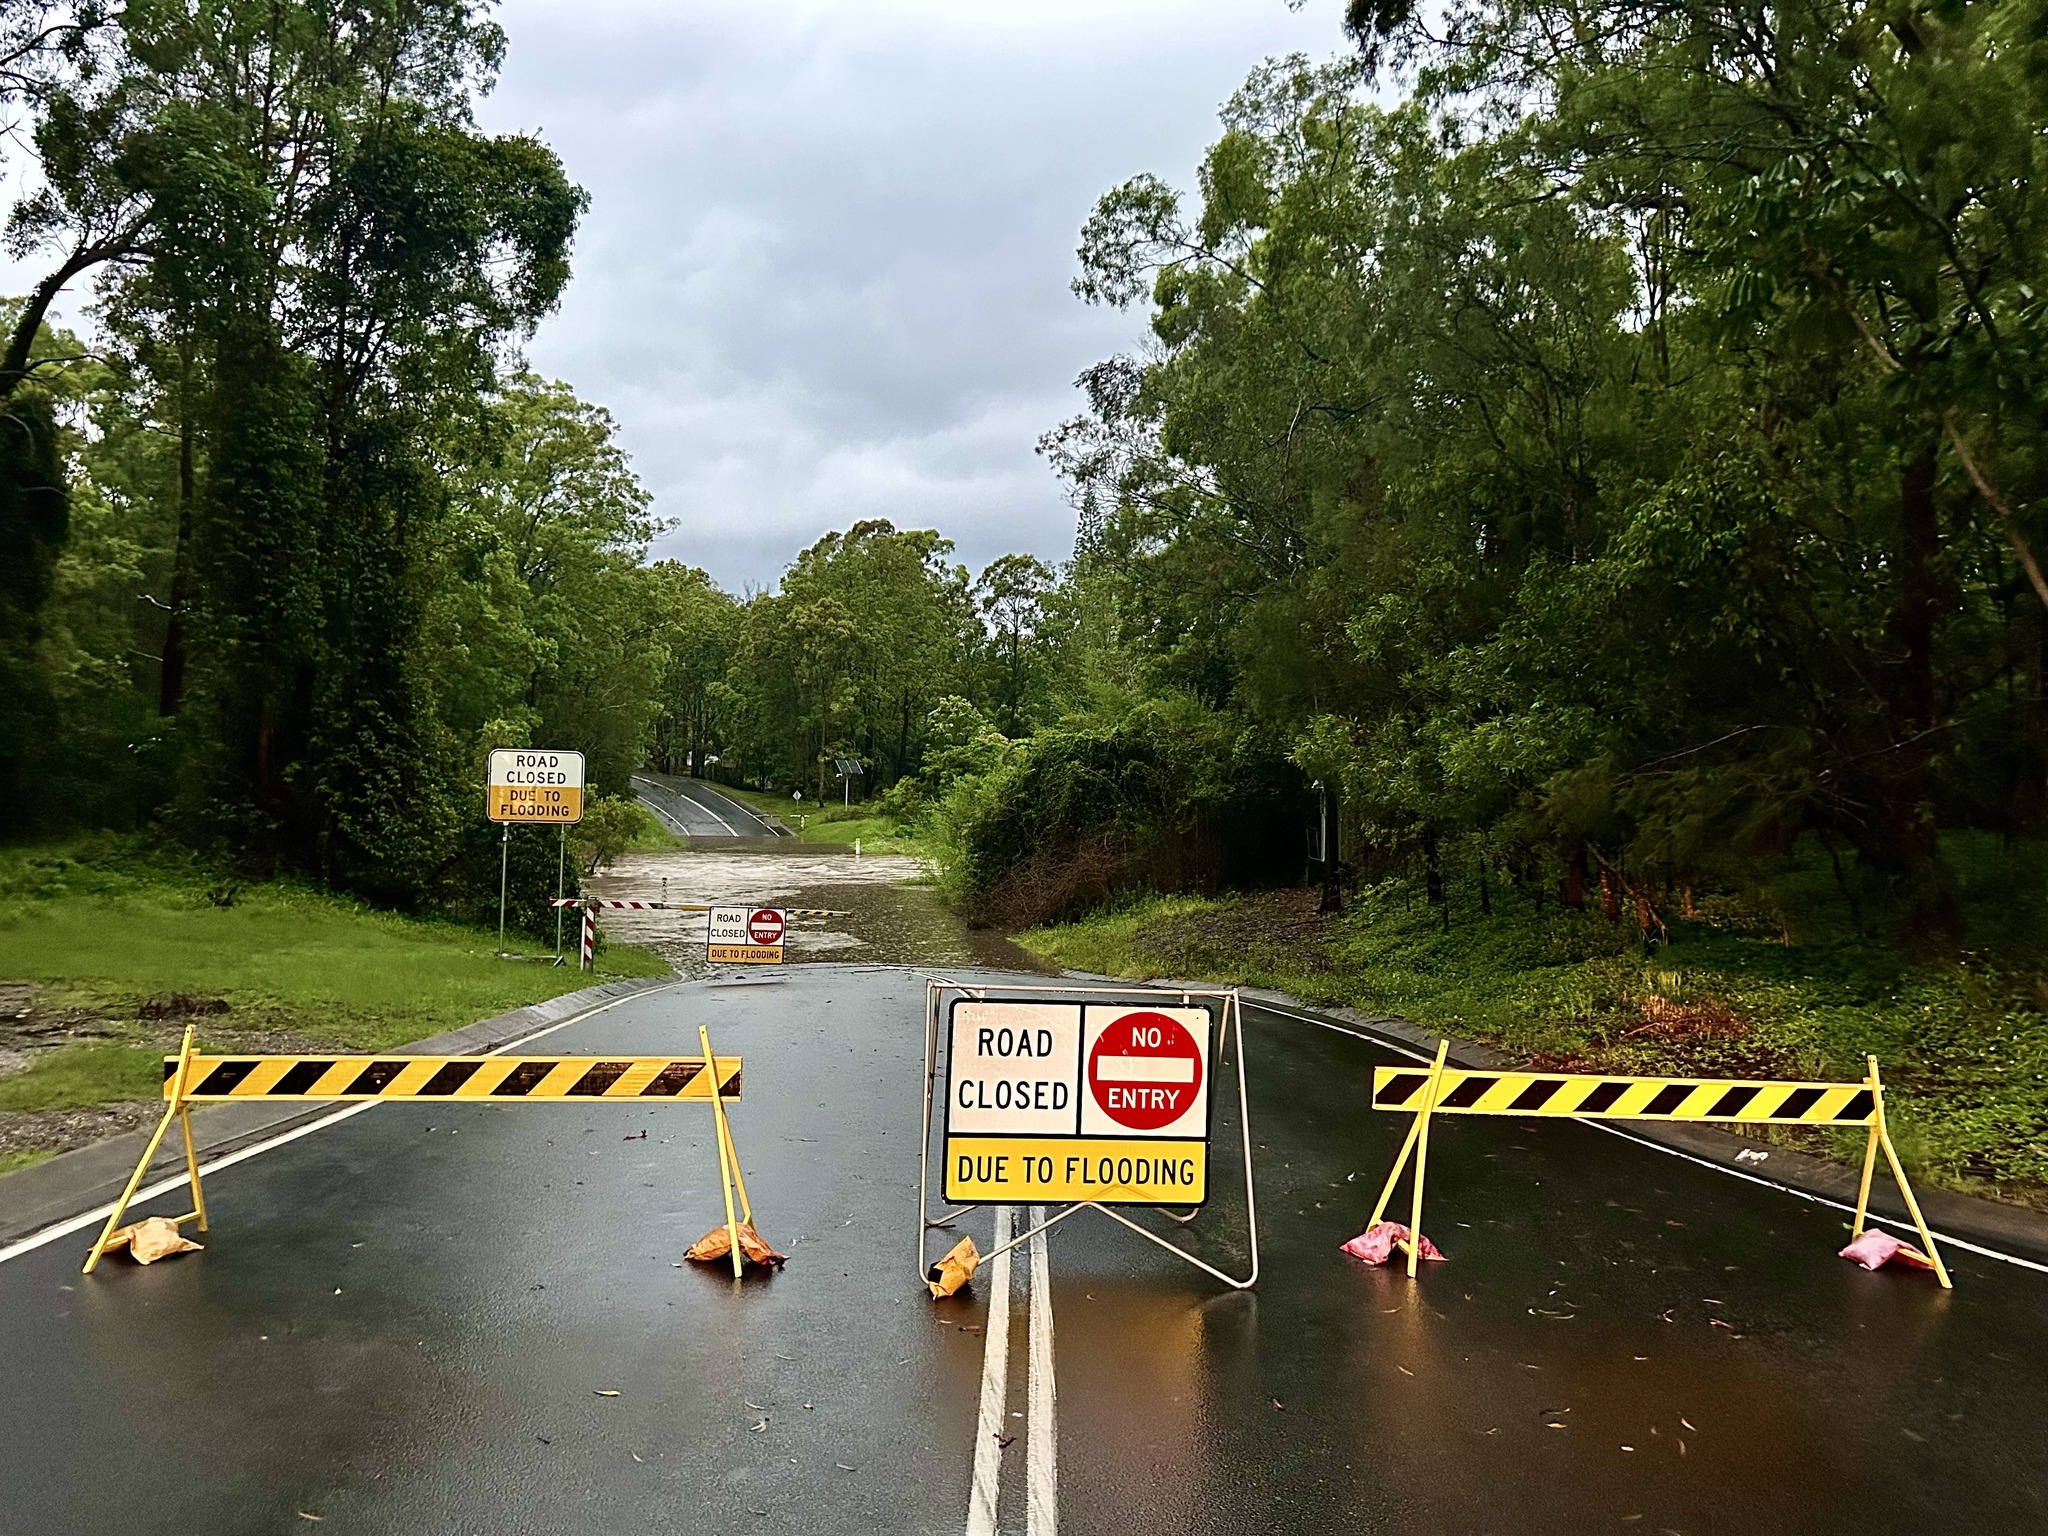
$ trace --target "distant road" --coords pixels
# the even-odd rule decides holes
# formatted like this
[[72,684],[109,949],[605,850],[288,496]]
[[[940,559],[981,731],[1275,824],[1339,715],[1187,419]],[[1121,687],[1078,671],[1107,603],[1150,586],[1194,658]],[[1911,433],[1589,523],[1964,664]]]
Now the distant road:
[[667,775],[644,769],[631,777],[639,800],[654,812],[669,829],[693,840],[741,837],[791,837],[788,829],[705,781],[687,776]]

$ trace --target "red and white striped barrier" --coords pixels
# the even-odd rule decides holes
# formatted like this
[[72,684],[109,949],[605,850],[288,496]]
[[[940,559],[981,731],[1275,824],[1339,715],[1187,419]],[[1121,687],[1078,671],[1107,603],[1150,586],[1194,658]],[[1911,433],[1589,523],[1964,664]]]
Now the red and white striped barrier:
[[[670,910],[694,913],[705,913],[711,910],[707,904],[675,903],[578,897],[554,899],[550,902],[551,907],[570,908],[645,910]],[[787,917],[826,917],[849,916],[849,912],[838,909],[804,909],[780,908]]]
[[582,916],[581,933],[581,969],[586,972],[594,970],[594,956],[596,937],[596,918],[594,909],[586,908]]

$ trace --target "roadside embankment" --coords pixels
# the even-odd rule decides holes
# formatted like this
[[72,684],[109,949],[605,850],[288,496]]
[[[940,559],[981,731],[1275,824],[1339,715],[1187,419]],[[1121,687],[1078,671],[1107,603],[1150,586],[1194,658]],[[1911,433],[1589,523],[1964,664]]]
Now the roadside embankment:
[[[0,852],[0,1172],[132,1128],[153,1114],[163,1055],[192,1023],[204,1049],[232,1051],[377,1050],[432,1035],[608,979],[668,974],[660,957],[626,946],[601,951],[596,978],[570,968],[496,960],[496,933],[447,922],[408,918],[281,882],[236,885],[185,861],[110,839],[83,843]],[[543,950],[515,941],[511,949],[538,956]]]
[[721,784],[720,790],[785,825],[805,842],[852,845],[858,840],[866,853],[924,858],[929,851],[915,829],[890,816],[882,814],[870,801],[848,805],[811,800],[793,801],[785,794],[740,789]]
[[[2048,993],[2038,975],[1974,954],[1917,963],[1891,946],[1830,936],[1803,940],[1774,914],[1730,899],[1702,901],[1695,921],[1672,921],[1669,940],[1648,948],[1630,924],[1494,892],[1489,911],[1459,911],[1446,930],[1443,911],[1397,881],[1363,891],[1342,915],[1318,914],[1318,892],[1287,890],[1217,898],[1149,897],[1081,920],[1018,935],[1023,947],[1065,968],[1135,979],[1174,977],[1271,988],[1309,1002],[1397,1016],[1545,1069],[1654,1075],[1860,1078],[1866,1052],[1883,1063],[1896,1136],[1915,1177],[1977,1195],[2048,1210]],[[1776,1144],[1846,1162],[1862,1156],[1862,1133],[1775,1129],[1754,1133]]]

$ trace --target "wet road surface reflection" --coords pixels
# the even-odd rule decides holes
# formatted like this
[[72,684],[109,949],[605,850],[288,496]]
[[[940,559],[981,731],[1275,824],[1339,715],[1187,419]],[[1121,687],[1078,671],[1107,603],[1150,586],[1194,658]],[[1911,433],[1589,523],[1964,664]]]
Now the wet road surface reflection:
[[[793,965],[772,976],[714,977],[636,998],[548,1038],[548,1051],[654,1053],[693,1044],[698,1023],[747,1062],[734,1128],[764,1234],[792,1255],[786,1271],[746,1282],[680,1264],[681,1249],[719,1218],[710,1122],[687,1107],[385,1105],[210,1179],[207,1250],[145,1269],[114,1261],[82,1280],[83,1235],[0,1266],[0,1532],[295,1531],[304,1511],[345,1532],[958,1532],[964,1527],[987,1314],[987,1277],[935,1307],[912,1274],[923,985],[911,972],[862,966]],[[1345,1258],[1406,1125],[1364,1106],[1382,1047],[1247,1006],[1247,1053],[1263,1273],[1255,1293],[1231,1293],[1089,1211],[1051,1232],[1060,1523],[1067,1536],[1292,1532],[1773,1533],[2048,1530],[2048,1278],[1956,1253],[1956,1291],[1838,1261],[1842,1216],[1564,1121],[1446,1120],[1433,1130],[1426,1229],[1450,1257],[1416,1282]],[[1178,1238],[1234,1274],[1247,1266],[1233,1091],[1217,1102],[1211,1207]],[[1000,1530],[1022,1532],[1029,1285],[1017,1267]],[[849,890],[863,882],[798,876],[790,890]],[[987,1236],[986,1210],[960,1214],[956,1230]]]

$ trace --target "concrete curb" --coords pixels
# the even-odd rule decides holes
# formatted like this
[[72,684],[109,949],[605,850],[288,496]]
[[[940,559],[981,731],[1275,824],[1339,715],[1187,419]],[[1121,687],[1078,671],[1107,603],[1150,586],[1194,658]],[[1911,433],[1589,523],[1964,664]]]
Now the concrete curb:
[[[113,1200],[120,1193],[154,1126],[78,1148],[0,1179],[0,1246]],[[672,978],[633,978],[605,983],[497,1015],[439,1035],[396,1048],[395,1053],[482,1055],[591,1008],[675,983]],[[334,1111],[335,1102],[299,1102],[289,1105],[219,1104],[193,1110],[194,1141],[202,1161],[233,1151]],[[152,1179],[184,1171],[180,1138],[170,1135],[150,1167]]]
[[[1627,1122],[1616,1127],[1631,1136],[1749,1178],[1854,1207],[1860,1170],[1785,1148],[1767,1148],[1709,1125]],[[1937,1236],[1950,1235],[2040,1263],[2048,1263],[2048,1214],[1923,1186],[1915,1186],[1925,1217]],[[1240,996],[1250,1004],[1269,1004],[1433,1057],[1441,1036],[1405,1020],[1342,1008],[1315,1008],[1272,989],[1239,987]],[[1521,1064],[1488,1046],[1452,1039],[1447,1059],[1458,1066],[1508,1070]],[[1892,1182],[1882,1172],[1873,1185],[1872,1212],[1900,1225],[1911,1222]],[[1217,983],[1161,979],[1135,984],[1168,989],[1179,986],[1214,987]],[[1768,1150],[1765,1163],[1737,1162],[1738,1152]],[[1068,971],[1070,977],[1114,984],[1130,980]]]

